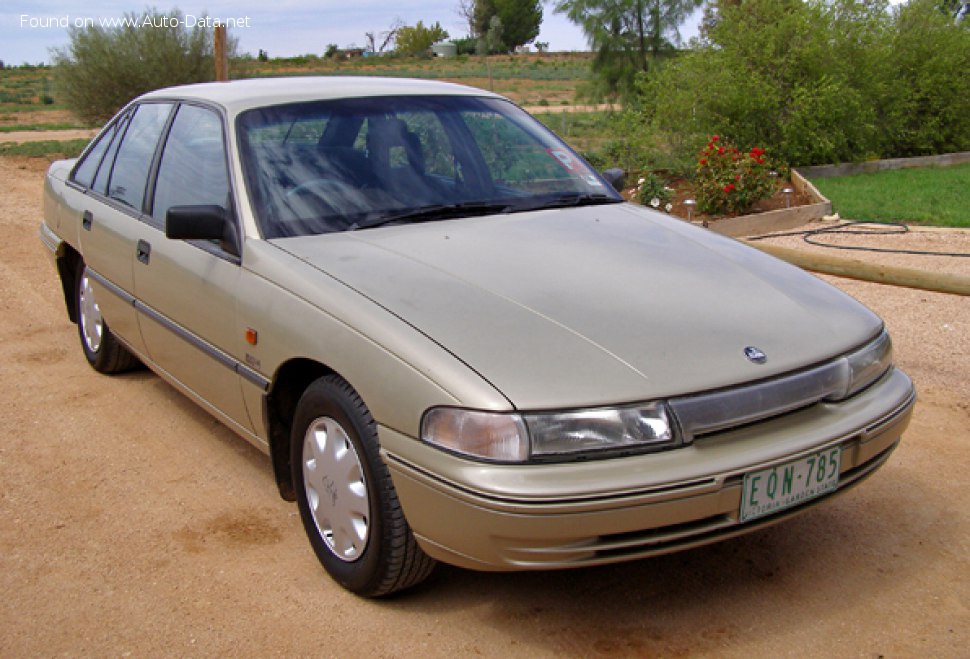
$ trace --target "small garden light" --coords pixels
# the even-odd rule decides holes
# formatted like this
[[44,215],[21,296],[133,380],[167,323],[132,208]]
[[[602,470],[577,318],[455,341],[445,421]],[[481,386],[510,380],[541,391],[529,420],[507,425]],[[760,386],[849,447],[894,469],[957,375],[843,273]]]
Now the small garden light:
[[793,192],[793,188],[787,187],[781,191],[786,195],[786,208],[791,208],[791,197]]
[[696,205],[696,201],[693,199],[687,199],[682,203],[687,207],[688,217],[688,221],[691,222],[693,209]]

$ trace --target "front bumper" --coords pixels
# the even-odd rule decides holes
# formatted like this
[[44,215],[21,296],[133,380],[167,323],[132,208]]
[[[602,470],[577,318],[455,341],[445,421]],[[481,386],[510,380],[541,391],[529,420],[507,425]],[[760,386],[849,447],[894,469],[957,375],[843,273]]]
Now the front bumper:
[[[422,548],[433,557],[452,564],[478,570],[519,570],[560,568],[612,563],[684,549],[739,535],[781,521],[849,487],[874,472],[887,460],[910,420],[916,396],[912,383],[902,371],[895,369],[858,396],[838,403],[823,403],[759,423],[704,437],[691,445],[666,452],[613,459],[541,465],[492,465],[470,461],[445,453],[383,427],[379,430],[382,449],[406,516]],[[839,488],[828,495],[744,524],[739,521],[743,475],[836,445],[842,448]]]

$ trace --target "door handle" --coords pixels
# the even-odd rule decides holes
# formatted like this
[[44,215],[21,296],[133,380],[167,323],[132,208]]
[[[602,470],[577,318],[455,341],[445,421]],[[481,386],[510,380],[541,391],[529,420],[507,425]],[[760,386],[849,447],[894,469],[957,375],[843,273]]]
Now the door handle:
[[138,240],[136,250],[137,260],[144,264],[148,265],[150,260],[151,244],[144,240]]
[[87,210],[82,213],[82,228],[89,231],[91,230],[93,221],[93,214]]

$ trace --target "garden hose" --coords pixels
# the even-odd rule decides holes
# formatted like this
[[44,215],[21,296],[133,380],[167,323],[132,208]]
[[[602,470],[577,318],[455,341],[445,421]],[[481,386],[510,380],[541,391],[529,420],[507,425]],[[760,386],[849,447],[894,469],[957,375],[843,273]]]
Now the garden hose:
[[[929,256],[954,257],[970,257],[970,253],[932,251],[841,245],[824,242],[816,237],[826,234],[855,235],[879,235],[904,234],[910,231],[907,225],[900,223],[886,223],[870,221],[847,221],[838,225],[801,231],[768,234],[747,238],[748,242],[772,238],[801,235],[806,243],[817,246],[835,249],[861,251]],[[869,229],[855,229],[861,225],[869,225]]]

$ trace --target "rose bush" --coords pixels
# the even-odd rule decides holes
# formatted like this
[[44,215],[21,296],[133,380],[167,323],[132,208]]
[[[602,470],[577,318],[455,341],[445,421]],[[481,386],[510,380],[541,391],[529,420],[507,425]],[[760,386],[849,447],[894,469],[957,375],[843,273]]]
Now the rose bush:
[[774,192],[777,175],[763,148],[756,146],[744,153],[720,135],[713,135],[697,160],[695,189],[698,211],[708,214],[742,213],[748,210],[758,201],[771,197]]

